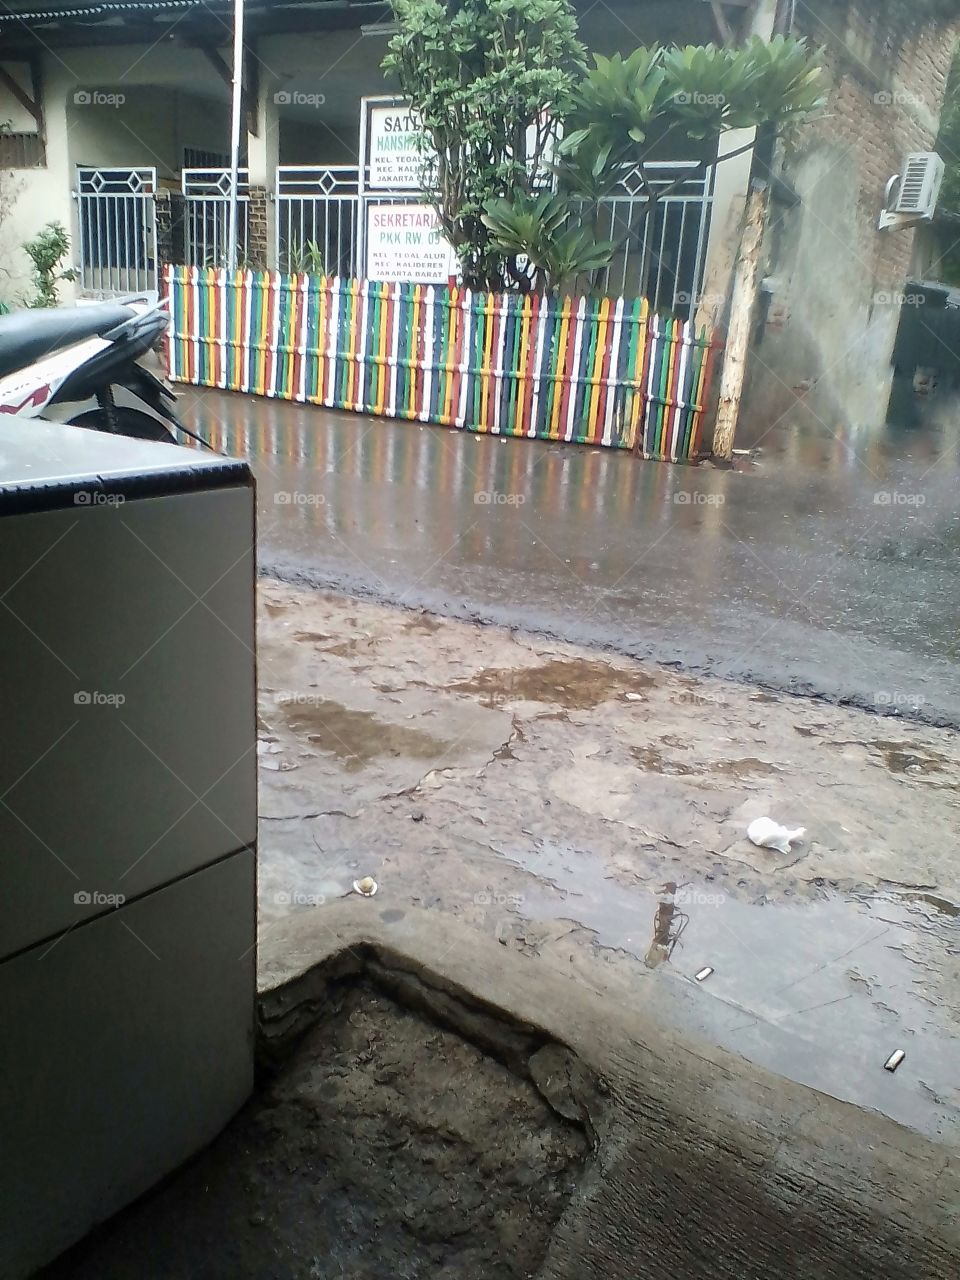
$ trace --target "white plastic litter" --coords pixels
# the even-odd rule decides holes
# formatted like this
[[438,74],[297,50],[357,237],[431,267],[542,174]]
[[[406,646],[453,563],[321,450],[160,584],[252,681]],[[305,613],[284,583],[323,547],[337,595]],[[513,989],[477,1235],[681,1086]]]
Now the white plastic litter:
[[789,829],[767,817],[762,817],[752,821],[747,830],[747,837],[758,847],[775,849],[784,854],[791,853],[791,842],[801,840],[805,834],[806,828]]

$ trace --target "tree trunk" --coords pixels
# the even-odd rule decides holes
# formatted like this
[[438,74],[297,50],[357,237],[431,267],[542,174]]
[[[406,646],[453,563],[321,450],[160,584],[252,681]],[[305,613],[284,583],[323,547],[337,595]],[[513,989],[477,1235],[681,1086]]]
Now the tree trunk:
[[747,202],[745,224],[734,273],[731,302],[713,443],[713,456],[727,460],[731,458],[743,392],[752,321],[757,294],[760,258],[769,197],[769,183],[754,180]]

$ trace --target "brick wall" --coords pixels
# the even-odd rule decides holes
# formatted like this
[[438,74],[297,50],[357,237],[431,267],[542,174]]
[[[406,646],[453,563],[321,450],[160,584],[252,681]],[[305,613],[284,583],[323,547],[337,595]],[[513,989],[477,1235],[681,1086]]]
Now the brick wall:
[[946,81],[956,42],[955,27],[941,21],[932,25],[918,21],[908,0],[811,0],[798,8],[797,32],[823,48],[831,90],[823,118],[805,127],[786,154],[783,176],[800,200],[791,209],[784,200],[774,202],[767,242],[769,287],[756,332],[745,412],[770,420],[805,413],[825,424],[882,422],[889,393],[890,361],[899,313],[898,299],[911,268],[914,231],[877,230],[887,180],[899,171],[909,151],[934,149]]
[[270,249],[268,211],[268,194],[266,188],[259,186],[249,186],[247,265],[253,268],[264,268],[272,258]]

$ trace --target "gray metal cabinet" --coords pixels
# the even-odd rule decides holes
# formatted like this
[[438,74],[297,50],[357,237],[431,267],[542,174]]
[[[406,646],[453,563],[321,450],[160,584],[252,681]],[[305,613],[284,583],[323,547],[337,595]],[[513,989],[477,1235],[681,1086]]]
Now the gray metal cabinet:
[[211,1138],[242,1103],[252,1087],[255,951],[256,770],[254,624],[254,490],[245,464],[173,446],[134,441],[30,420],[0,420],[0,1028],[0,1278],[25,1276],[157,1180]]

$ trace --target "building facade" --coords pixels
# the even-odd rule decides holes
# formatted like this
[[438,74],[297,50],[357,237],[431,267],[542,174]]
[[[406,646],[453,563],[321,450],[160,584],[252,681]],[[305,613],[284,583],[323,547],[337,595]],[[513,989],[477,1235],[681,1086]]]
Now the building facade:
[[[914,232],[877,230],[886,185],[909,152],[933,147],[955,35],[938,0],[936,18],[921,21],[914,10],[934,0],[621,0],[597,7],[577,0],[582,40],[590,50],[608,54],[655,42],[731,41],[791,30],[823,48],[831,84],[828,107],[790,146],[774,194],[765,247],[765,278],[752,347],[746,411],[766,423],[794,413],[828,423],[843,415],[876,422],[885,409],[900,296],[912,264]],[[219,266],[225,261],[229,147],[231,0],[121,0],[106,7],[93,0],[8,0],[0,11],[0,178],[0,301],[17,302],[30,286],[22,243],[54,219],[70,230],[77,285],[63,287],[64,300],[155,292],[164,260]],[[361,234],[373,196],[363,188],[361,101],[395,90],[379,69],[389,35],[390,10],[384,4],[318,0],[290,7],[248,0],[240,222],[242,261],[284,270],[319,262],[329,274],[362,275]],[[604,290],[648,294],[652,305],[722,326],[752,166],[748,152],[718,166],[707,179],[678,189],[650,221],[628,173],[607,209],[626,247]],[[751,140],[747,131],[725,135],[721,146],[732,153]],[[665,175],[674,176],[674,157],[664,155]]]
[[[890,393],[892,356],[907,279],[918,269],[917,226],[880,230],[879,221],[889,180],[902,172],[908,154],[935,150],[947,78],[957,44],[958,21],[949,17],[949,6],[910,0],[811,0],[796,7],[795,31],[823,49],[829,83],[829,99],[820,119],[803,128],[784,154],[781,184],[775,185],[766,237],[766,275],[754,334],[744,410],[759,429],[789,418],[829,431],[842,424],[868,426],[884,420]],[[960,157],[942,157],[949,163],[960,164]]]

